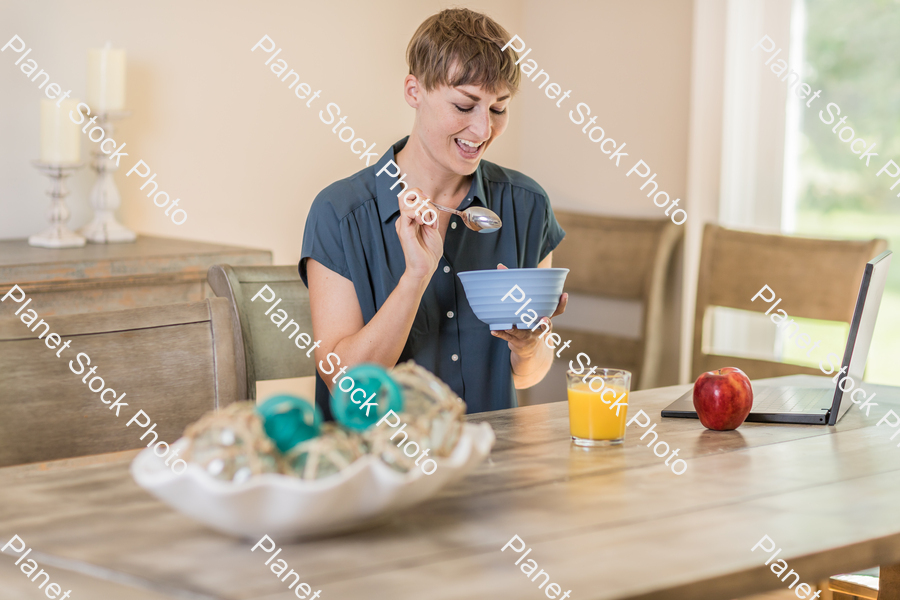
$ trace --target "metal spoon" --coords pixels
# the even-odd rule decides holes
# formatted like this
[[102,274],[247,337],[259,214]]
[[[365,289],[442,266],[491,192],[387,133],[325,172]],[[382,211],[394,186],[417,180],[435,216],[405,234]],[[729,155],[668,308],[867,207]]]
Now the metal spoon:
[[475,231],[482,233],[490,233],[499,229],[502,224],[501,220],[497,214],[487,208],[476,206],[469,207],[463,211],[448,208],[431,202],[431,205],[440,210],[455,214],[461,217],[466,226]]

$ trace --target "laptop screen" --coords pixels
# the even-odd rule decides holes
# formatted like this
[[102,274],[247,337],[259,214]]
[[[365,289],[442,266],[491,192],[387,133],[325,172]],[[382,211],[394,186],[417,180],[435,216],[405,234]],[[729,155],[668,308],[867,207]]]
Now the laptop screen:
[[885,285],[892,252],[888,250],[867,262],[861,284],[841,366],[848,367],[845,371],[856,385],[852,386],[845,385],[849,391],[841,391],[840,386],[842,379],[838,379],[831,410],[829,411],[828,425],[834,425],[837,421],[852,405],[850,395],[862,381],[868,354]]

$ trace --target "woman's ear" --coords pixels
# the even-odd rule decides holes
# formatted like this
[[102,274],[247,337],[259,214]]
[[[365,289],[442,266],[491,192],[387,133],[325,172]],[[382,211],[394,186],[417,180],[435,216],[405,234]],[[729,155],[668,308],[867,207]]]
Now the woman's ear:
[[421,88],[417,78],[413,75],[409,73],[404,80],[404,98],[411,107],[418,108],[422,100],[422,88]]

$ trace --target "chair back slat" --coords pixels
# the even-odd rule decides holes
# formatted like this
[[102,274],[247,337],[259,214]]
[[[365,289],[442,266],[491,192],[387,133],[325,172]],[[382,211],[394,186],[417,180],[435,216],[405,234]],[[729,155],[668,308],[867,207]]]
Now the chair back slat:
[[627,219],[554,211],[557,220],[566,232],[566,237],[554,252],[554,266],[570,268],[566,283],[566,291],[613,298],[643,300],[650,284],[650,275],[657,257],[657,250],[662,232],[671,223],[666,220]]
[[[862,241],[819,239],[731,230],[707,223],[704,230],[698,281],[694,328],[692,372],[693,378],[708,370],[737,364],[737,359],[704,354],[702,346],[704,321],[708,308],[718,306],[764,313],[772,306],[759,298],[751,300],[766,284],[781,301],[774,310],[783,309],[790,317],[800,317],[849,323],[853,314],[865,263],[886,249],[887,243],[883,238]],[[753,360],[748,363],[755,371],[747,374],[753,378],[770,377],[795,373],[822,374],[817,370],[770,361]]]
[[[208,281],[215,294],[229,301],[235,326],[235,345],[239,349],[237,353],[238,382],[247,398],[256,399],[256,381],[293,378],[315,375],[315,363],[314,354],[307,355],[314,339],[309,343],[295,341],[302,334],[313,337],[308,291],[303,283],[295,266],[268,266],[234,267],[227,265],[215,265],[208,271]],[[274,301],[266,303],[264,299],[272,296],[268,292],[252,301],[253,297],[267,285],[274,294]]]
[[561,358],[567,361],[575,358],[578,352],[588,352],[593,364],[625,369],[632,372],[632,389],[645,389],[656,385],[662,356],[663,338],[662,320],[667,271],[676,245],[684,231],[668,220],[629,219],[555,211],[556,218],[566,232],[565,238],[554,251],[553,266],[570,268],[565,287],[567,292],[614,299],[637,300],[642,303],[641,333],[638,340],[611,335],[572,330],[562,326],[554,328],[562,338],[572,340],[571,348],[562,351]]

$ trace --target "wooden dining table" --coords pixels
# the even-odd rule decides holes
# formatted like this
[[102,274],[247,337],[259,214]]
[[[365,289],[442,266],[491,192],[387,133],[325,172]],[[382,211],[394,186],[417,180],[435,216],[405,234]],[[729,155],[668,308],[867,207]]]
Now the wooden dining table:
[[[876,424],[890,409],[900,415],[900,388],[863,384],[876,405],[868,416],[854,405],[835,426],[745,423],[737,431],[708,431],[695,419],[662,418],[659,411],[690,387],[683,385],[633,392],[629,400],[629,417],[640,409],[649,415],[659,436],[686,461],[687,469],[679,476],[645,444],[654,437],[633,422],[620,446],[582,450],[569,440],[567,403],[551,403],[470,415],[469,422],[489,422],[497,435],[491,457],[463,480],[377,526],[338,536],[296,542],[270,531],[283,559],[324,599],[539,599],[552,596],[521,569],[531,558],[571,600],[632,599],[729,599],[789,587],[765,563],[772,554],[752,549],[765,535],[782,551],[777,555],[810,586],[835,574],[881,565],[883,589],[900,564],[900,449],[890,427]],[[218,533],[180,514],[135,484],[128,469],[135,451],[0,468],[0,546],[17,534],[33,550],[30,556],[77,600],[84,598],[154,600],[162,598],[286,600],[299,597],[264,564],[271,555],[250,551],[254,543]],[[0,598],[44,598],[44,593],[13,564],[18,555],[8,550],[0,556]],[[794,376],[780,380],[823,387],[834,386],[828,377]],[[512,548],[500,551],[516,535],[531,550],[526,560]]]

